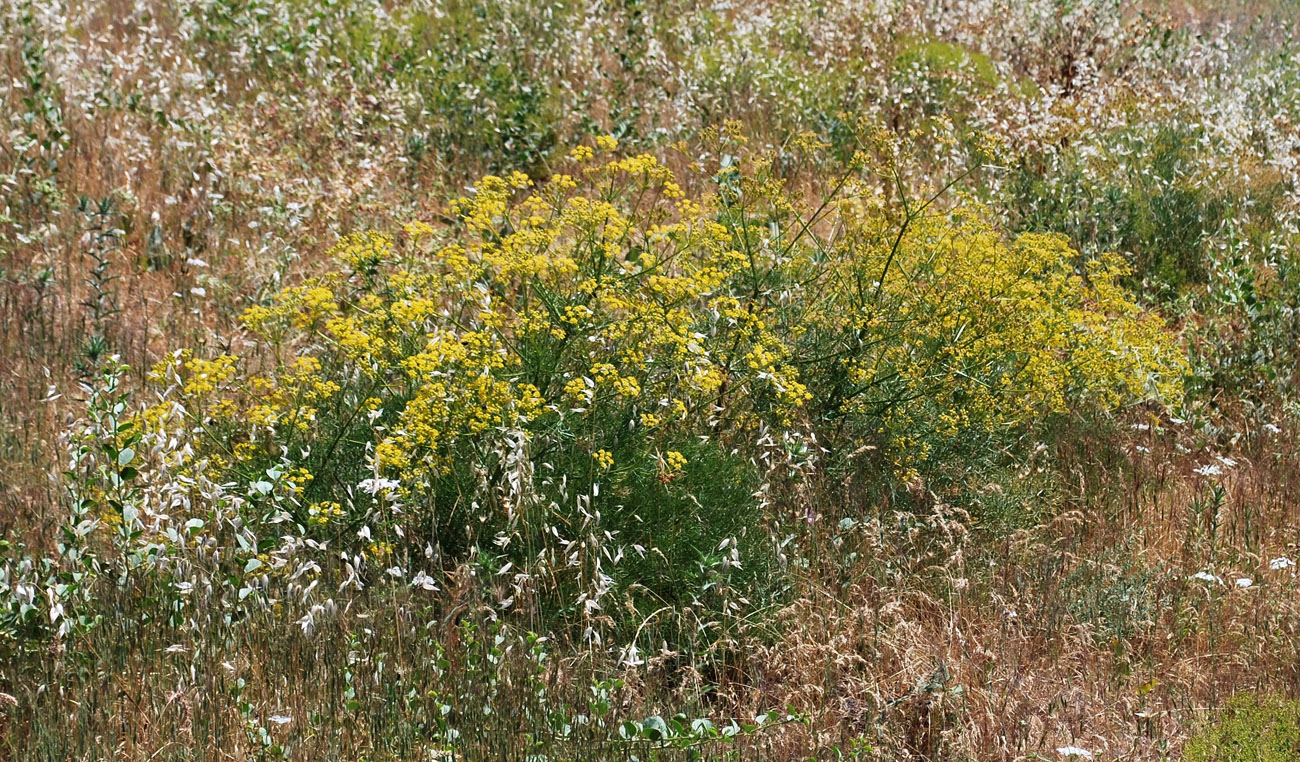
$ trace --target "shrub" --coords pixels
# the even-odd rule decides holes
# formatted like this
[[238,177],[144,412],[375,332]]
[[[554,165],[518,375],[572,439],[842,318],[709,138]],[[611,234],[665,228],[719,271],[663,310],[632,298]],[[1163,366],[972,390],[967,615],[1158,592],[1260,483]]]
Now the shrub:
[[1300,706],[1294,701],[1271,695],[1248,692],[1234,696],[1223,711],[1191,739],[1184,748],[1184,758],[1190,762],[1281,762],[1294,759],[1300,754]]
[[797,202],[761,161],[717,167],[714,195],[700,202],[685,198],[674,175],[651,156],[596,159],[591,148],[573,150],[574,171],[535,189],[525,175],[483,178],[472,195],[452,201],[446,227],[411,222],[398,237],[372,231],[345,236],[333,252],[339,266],[244,312],[248,348],[209,359],[178,350],[153,371],[162,400],[142,413],[152,431],[174,431],[193,445],[190,473],[243,489],[242,528],[262,538],[246,540],[241,560],[297,574],[315,562],[312,548],[342,549],[347,574],[359,580],[434,572],[471,558],[512,579],[517,594],[539,591],[576,618],[605,622],[601,601],[613,592],[638,609],[706,601],[724,612],[775,583],[761,495],[788,464],[811,453],[810,442],[880,441],[897,477],[907,481],[967,446],[1009,445],[1045,416],[1081,406],[1102,409],[1146,399],[1177,401],[1183,361],[1159,319],[1138,309],[1117,284],[1124,268],[1111,258],[1074,272],[1073,255],[1058,236],[1024,236],[1008,245],[975,212],[908,206],[901,220],[883,206],[856,165],[816,210]]
[[1064,145],[1025,154],[1006,187],[1012,226],[1023,230],[1064,233],[1086,256],[1108,251],[1124,254],[1133,269],[1134,281],[1159,296],[1177,295],[1207,284],[1225,249],[1238,248],[1243,242],[1265,252],[1273,242],[1259,228],[1268,227],[1281,211],[1277,184],[1267,171],[1256,171],[1264,177],[1251,181],[1223,182],[1214,180],[1223,170],[1216,166],[1217,154],[1231,149],[1226,146],[1213,146],[1212,137],[1199,128],[1145,123],[1137,113],[1116,114],[1125,126],[1092,135],[1070,135],[1063,139]]
[[956,115],[959,119],[973,111],[971,100],[988,95],[996,90],[1001,80],[993,63],[987,56],[968,50],[956,43],[926,40],[903,40],[898,53],[893,62],[894,87],[898,92],[906,94],[905,102],[925,116],[932,117],[942,114]]

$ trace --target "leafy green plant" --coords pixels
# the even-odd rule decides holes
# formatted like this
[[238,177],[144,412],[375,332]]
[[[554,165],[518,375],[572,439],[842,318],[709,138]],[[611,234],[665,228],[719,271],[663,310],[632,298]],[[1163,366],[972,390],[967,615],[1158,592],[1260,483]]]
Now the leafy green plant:
[[1184,749],[1184,758],[1190,762],[1282,762],[1294,759],[1300,754],[1300,706],[1294,701],[1274,695],[1246,692],[1235,695],[1221,712],[1189,740]]
[[[128,584],[133,570],[141,565],[159,546],[138,544],[143,529],[138,466],[143,459],[139,451],[142,434],[128,406],[129,393],[121,385],[127,369],[111,358],[91,385],[85,387],[88,393],[86,416],[78,427],[67,434],[68,462],[63,477],[69,513],[61,525],[55,555],[33,558],[22,545],[6,543],[0,590],[4,607],[0,617],[0,635],[6,646],[21,649],[39,641],[43,632],[53,633],[61,639],[83,635],[99,623],[104,615],[95,605],[100,578],[105,575],[122,585]],[[98,538],[107,527],[112,539],[107,543]]]

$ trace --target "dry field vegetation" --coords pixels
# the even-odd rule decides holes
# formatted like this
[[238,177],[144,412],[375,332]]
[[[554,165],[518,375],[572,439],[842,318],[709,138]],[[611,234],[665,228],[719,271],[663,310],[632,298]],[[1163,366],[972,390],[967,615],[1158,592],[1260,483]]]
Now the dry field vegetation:
[[1163,760],[1280,762],[1300,758],[1300,406],[1300,262],[1300,19],[1291,2],[1064,0],[414,0],[0,0],[0,760]]

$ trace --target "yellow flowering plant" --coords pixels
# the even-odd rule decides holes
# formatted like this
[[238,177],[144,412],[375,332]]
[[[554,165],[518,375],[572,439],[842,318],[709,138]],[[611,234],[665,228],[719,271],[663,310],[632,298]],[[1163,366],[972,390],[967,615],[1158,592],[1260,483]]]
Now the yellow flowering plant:
[[[266,473],[302,474],[282,489],[289,516],[308,536],[340,542],[373,564],[449,564],[474,551],[528,566],[533,577],[576,593],[579,615],[598,619],[599,599],[612,591],[680,601],[731,589],[727,580],[758,578],[769,560],[762,483],[779,470],[770,443],[811,434],[835,450],[838,436],[878,440],[903,477],[925,466],[946,443],[1028,429],[1044,416],[1082,405],[1105,409],[1141,400],[1178,401],[1183,360],[1161,320],[1141,310],[1119,286],[1122,265],[1106,257],[1082,266],[1060,238],[1028,235],[1008,243],[974,210],[894,202],[882,190],[888,167],[862,155],[813,202],[790,189],[766,160],[741,160],[723,151],[685,182],[653,155],[618,157],[614,140],[572,151],[567,168],[538,187],[524,174],[484,177],[468,195],[451,201],[444,223],[409,222],[399,234],[364,232],[344,236],[331,252],[337,266],[246,310],[242,319],[253,349],[205,361],[178,354],[157,371],[169,383],[165,405],[178,405],[195,425],[195,467],[254,483]],[[738,135],[722,133],[717,145],[739,146]],[[689,199],[682,186],[710,189]]]

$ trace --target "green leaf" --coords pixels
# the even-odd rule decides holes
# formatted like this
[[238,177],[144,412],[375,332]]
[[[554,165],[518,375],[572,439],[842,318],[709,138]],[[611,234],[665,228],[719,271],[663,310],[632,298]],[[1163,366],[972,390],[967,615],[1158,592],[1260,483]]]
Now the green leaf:
[[658,716],[652,716],[645,719],[642,724],[642,733],[644,737],[650,740],[665,740],[668,736],[668,727],[664,720]]

